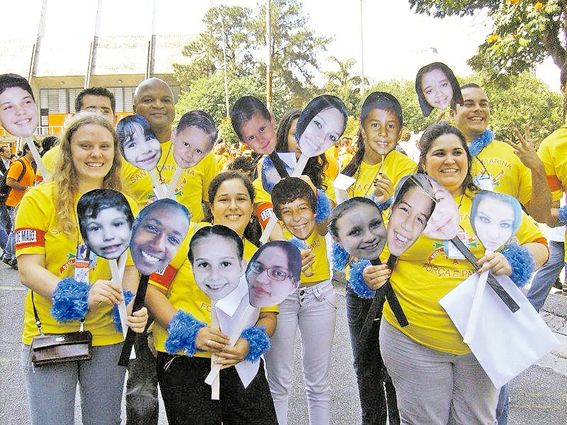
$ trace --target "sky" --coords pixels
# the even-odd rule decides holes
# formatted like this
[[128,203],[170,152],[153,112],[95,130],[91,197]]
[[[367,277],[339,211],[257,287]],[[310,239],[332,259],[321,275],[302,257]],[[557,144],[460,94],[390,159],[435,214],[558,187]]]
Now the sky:
[[[490,34],[491,23],[484,13],[473,17],[436,19],[412,13],[407,0],[362,0],[364,54],[364,73],[370,82],[394,78],[413,78],[421,66],[434,61],[443,61],[459,76],[465,76],[471,72],[465,61],[474,54],[478,45]],[[168,0],[129,0],[47,0],[47,35],[64,39],[74,34],[94,34],[96,5],[101,1],[102,17],[99,27],[99,35],[140,35],[149,34],[152,28],[151,15],[155,5],[156,17],[153,27],[156,34],[197,34],[203,30],[202,18],[210,6],[220,4],[245,6],[257,10],[258,0],[226,0],[220,1]],[[309,16],[309,26],[316,35],[333,37],[334,41],[328,45],[328,49],[318,57],[323,70],[333,70],[327,58],[332,55],[343,61],[352,57],[357,60],[356,72],[360,72],[361,60],[361,0],[342,0],[340,7],[330,7],[330,0],[303,0],[303,12]],[[5,8],[15,19],[3,19],[3,24],[0,28],[0,39],[36,37],[42,0],[20,0],[11,2]],[[559,70],[549,59],[544,65],[537,68],[536,74],[550,85],[551,89],[558,91]]]

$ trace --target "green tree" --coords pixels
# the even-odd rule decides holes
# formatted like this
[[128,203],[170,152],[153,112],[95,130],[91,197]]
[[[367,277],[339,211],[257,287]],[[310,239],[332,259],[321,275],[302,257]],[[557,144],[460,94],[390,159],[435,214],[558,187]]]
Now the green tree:
[[[336,95],[343,100],[350,114],[357,114],[357,106],[360,104],[360,93],[361,77],[352,73],[352,68],[356,65],[356,61],[353,57],[343,61],[334,56],[329,56],[328,61],[338,66],[338,71],[325,71],[326,82],[324,89],[325,93]],[[369,83],[365,78],[365,84]]]
[[561,68],[566,63],[567,31],[567,3],[563,0],[458,0],[409,0],[410,6],[417,12],[440,18],[453,15],[460,16],[471,15],[481,10],[486,10],[493,21],[493,31],[479,47],[477,53],[467,62],[477,71],[484,70],[489,80],[494,80],[503,76],[514,75],[533,68],[535,64],[541,63],[547,56],[551,56],[557,66]]

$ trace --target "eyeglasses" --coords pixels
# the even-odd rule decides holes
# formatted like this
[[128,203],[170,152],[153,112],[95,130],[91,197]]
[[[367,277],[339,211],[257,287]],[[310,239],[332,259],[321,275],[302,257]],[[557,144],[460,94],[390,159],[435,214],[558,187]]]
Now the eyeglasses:
[[272,279],[278,281],[282,281],[289,277],[290,275],[288,272],[280,268],[275,267],[267,268],[260,262],[254,261],[249,264],[249,270],[250,272],[258,275],[266,271],[268,276]]

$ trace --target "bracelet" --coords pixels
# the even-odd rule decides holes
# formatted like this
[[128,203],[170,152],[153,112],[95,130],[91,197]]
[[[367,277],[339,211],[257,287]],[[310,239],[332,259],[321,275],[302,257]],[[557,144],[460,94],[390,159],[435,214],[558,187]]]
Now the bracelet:
[[315,217],[315,222],[318,224],[324,222],[329,216],[332,210],[331,203],[326,193],[322,189],[317,189],[317,209]]
[[169,334],[165,342],[164,347],[169,354],[174,354],[181,350],[185,350],[187,356],[192,357],[196,351],[196,339],[198,332],[201,328],[206,326],[205,323],[199,321],[189,314],[182,310],[178,310],[170,322],[167,329]]
[[[116,330],[120,332],[122,331],[121,321],[120,318],[119,309],[117,304],[113,304],[113,320],[115,327]],[[127,291],[123,291],[126,307],[131,301],[135,295],[132,291],[126,290]]]
[[500,251],[508,261],[512,267],[512,275],[509,276],[512,281],[519,287],[523,287],[530,279],[535,269],[535,261],[531,252],[525,247],[515,244],[510,244]]
[[359,297],[368,299],[374,297],[376,291],[369,288],[364,281],[363,272],[365,268],[371,265],[370,260],[366,259],[362,259],[352,264],[348,285]]
[[265,328],[261,326],[253,326],[242,332],[241,336],[248,342],[250,349],[248,354],[245,358],[245,360],[250,362],[254,362],[260,358],[265,352],[271,348],[271,342],[269,337]]
[[59,322],[65,322],[84,318],[88,310],[88,297],[91,286],[87,283],[78,281],[73,278],[66,278],[59,281],[52,295],[52,301],[53,305],[51,311],[51,315]]

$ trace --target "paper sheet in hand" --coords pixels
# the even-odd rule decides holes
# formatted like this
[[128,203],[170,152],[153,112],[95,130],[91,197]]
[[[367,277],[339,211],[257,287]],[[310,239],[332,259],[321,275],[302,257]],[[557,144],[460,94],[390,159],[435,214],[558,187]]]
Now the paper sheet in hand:
[[[513,313],[506,307],[492,289],[486,288],[481,303],[481,313],[478,319],[477,328],[469,347],[497,389],[540,360],[560,344],[547,325],[531,305],[519,288],[507,276],[496,276],[497,280],[518,304],[520,308],[517,312]],[[476,286],[479,276],[475,273],[439,301],[461,334],[464,335]]]

